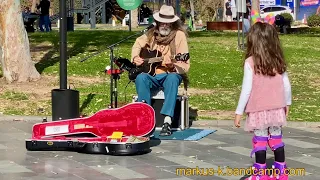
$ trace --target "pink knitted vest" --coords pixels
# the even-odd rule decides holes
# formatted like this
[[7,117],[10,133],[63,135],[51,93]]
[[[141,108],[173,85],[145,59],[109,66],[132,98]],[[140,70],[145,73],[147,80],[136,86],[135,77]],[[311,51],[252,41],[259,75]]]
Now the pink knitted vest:
[[246,106],[245,112],[249,113],[251,112],[255,112],[274,109],[281,108],[286,106],[285,99],[285,94],[282,75],[278,74],[274,77],[268,76],[259,75],[254,73],[254,63],[252,57],[250,57],[245,61],[249,63],[253,72],[253,78],[251,94],[249,98],[248,102]]

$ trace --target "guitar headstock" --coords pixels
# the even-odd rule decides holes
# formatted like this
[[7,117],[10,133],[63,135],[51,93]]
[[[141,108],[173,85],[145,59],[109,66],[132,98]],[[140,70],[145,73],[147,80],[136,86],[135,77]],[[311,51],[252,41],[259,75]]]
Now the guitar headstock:
[[190,58],[190,54],[188,53],[183,53],[185,54],[178,53],[175,57],[174,59],[177,61],[188,61]]
[[126,69],[135,67],[129,59],[120,57],[114,57],[114,62],[117,66],[121,68],[125,68]]

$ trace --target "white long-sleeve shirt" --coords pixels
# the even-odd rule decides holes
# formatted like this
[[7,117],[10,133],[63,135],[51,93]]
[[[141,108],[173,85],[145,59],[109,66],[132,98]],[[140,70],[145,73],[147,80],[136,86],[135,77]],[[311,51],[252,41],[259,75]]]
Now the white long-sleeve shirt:
[[[249,99],[252,88],[253,76],[254,71],[252,69],[249,63],[247,61],[245,64],[244,71],[244,75],[243,79],[242,88],[238,104],[237,108],[235,113],[241,115],[243,114],[244,110]],[[291,85],[288,76],[287,72],[286,72],[282,74],[284,84],[285,94],[286,103],[288,106],[291,105],[292,98],[291,91]]]

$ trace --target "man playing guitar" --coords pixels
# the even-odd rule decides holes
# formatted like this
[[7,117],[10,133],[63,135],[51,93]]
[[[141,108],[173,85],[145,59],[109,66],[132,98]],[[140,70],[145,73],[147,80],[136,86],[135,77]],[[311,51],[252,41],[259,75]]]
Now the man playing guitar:
[[137,38],[132,48],[132,62],[137,66],[141,66],[144,62],[141,56],[142,49],[147,49],[154,52],[156,50],[163,59],[161,65],[156,68],[156,75],[152,76],[147,73],[140,73],[135,80],[137,94],[138,94],[138,102],[144,101],[150,105],[151,103],[151,91],[163,88],[165,98],[163,106],[160,112],[165,116],[164,121],[160,135],[165,136],[171,135],[171,126],[178,92],[178,88],[182,81],[185,74],[189,71],[190,65],[190,60],[182,61],[176,61],[172,57],[180,53],[183,54],[188,53],[187,34],[178,16],[174,15],[174,10],[172,6],[163,5],[159,12],[155,13],[153,17],[156,23],[156,26],[148,30],[147,33]]

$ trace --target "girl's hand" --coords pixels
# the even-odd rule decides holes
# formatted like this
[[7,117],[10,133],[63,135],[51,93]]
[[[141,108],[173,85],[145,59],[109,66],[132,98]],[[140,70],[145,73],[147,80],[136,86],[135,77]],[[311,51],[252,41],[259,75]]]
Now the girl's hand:
[[234,124],[238,129],[240,127],[241,115],[236,114],[234,122]]

